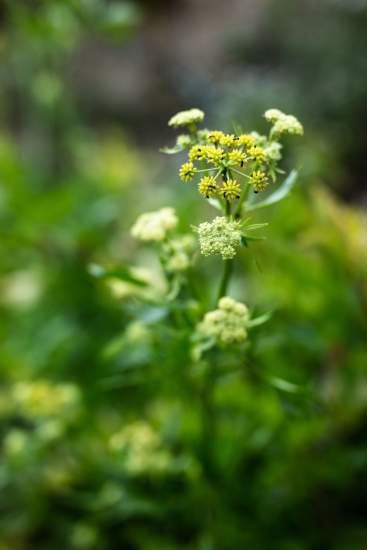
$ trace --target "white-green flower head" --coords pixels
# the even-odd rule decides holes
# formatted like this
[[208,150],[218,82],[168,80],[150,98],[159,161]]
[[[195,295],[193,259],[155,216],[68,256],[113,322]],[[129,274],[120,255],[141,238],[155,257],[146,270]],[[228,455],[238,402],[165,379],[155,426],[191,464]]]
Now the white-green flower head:
[[177,137],[176,144],[180,147],[184,148],[189,146],[191,143],[191,139],[189,135],[185,134],[182,134]]
[[270,122],[274,123],[286,116],[282,111],[278,109],[272,108],[273,109],[269,109],[264,113],[264,117]]
[[269,122],[273,123],[272,133],[276,134],[280,134],[285,133],[297,135],[303,135],[304,130],[302,125],[296,117],[292,115],[288,115],[277,109],[270,109],[265,112],[264,116]]
[[166,270],[174,272],[179,272],[187,270],[191,264],[191,257],[193,252],[195,248],[195,240],[193,236],[188,234],[174,239],[170,240],[167,246],[168,250],[168,257],[166,263]]
[[297,118],[292,115],[287,115],[280,119],[276,122],[273,127],[273,132],[277,134],[286,133],[296,135],[303,135],[304,132],[302,124],[299,122]]
[[174,209],[170,207],[166,207],[157,211],[145,213],[139,216],[132,228],[131,231],[132,236],[143,241],[163,241],[169,231],[175,229],[178,223],[178,219]]
[[225,217],[217,217],[211,222],[205,222],[200,224],[197,229],[201,252],[204,256],[221,255],[224,260],[228,260],[234,258],[241,245],[241,232],[239,222],[227,220]]
[[188,126],[203,121],[205,115],[204,112],[197,108],[193,108],[188,110],[179,112],[172,116],[168,123],[169,126],[176,128]]
[[249,313],[246,305],[229,297],[224,297],[219,300],[218,307],[216,310],[206,313],[203,320],[199,325],[198,329],[200,334],[205,337],[214,338],[218,343],[226,345],[230,344],[244,342],[247,338],[247,328],[249,320]]
[[282,149],[282,145],[276,141],[270,141],[264,148],[266,154],[269,159],[276,161],[281,160],[282,156],[281,149]]
[[147,423],[143,421],[136,421],[126,426],[122,429],[112,435],[109,442],[109,446],[112,452],[122,453],[125,460],[125,467],[133,474],[140,474],[144,472],[166,470],[169,465],[171,458],[168,452],[163,446],[162,441],[158,433]]

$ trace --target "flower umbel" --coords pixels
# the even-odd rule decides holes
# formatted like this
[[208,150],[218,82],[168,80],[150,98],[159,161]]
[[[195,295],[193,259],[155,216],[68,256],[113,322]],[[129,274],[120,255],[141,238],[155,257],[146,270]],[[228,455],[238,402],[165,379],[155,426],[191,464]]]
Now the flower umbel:
[[226,296],[221,298],[218,303],[218,309],[209,312],[205,314],[203,321],[198,325],[198,333],[205,337],[214,338],[220,344],[226,345],[243,342],[247,339],[247,328],[249,321],[249,313],[246,305]]
[[192,254],[195,248],[195,240],[193,236],[194,235],[186,234],[168,241],[164,246],[165,262],[165,268],[170,272],[181,272],[186,270],[190,267]]
[[264,113],[264,117],[270,122],[274,123],[276,122],[285,116],[285,115],[282,111],[278,109],[272,108],[273,109],[269,109]]
[[177,128],[191,125],[203,121],[204,117],[204,112],[197,108],[193,108],[188,110],[179,112],[172,116],[168,123],[169,126]]
[[[189,134],[181,136],[176,145],[176,151],[171,149],[165,152],[179,152],[189,146],[188,161],[181,168],[179,174],[182,181],[191,181],[195,176],[197,172],[208,172],[208,177],[215,176],[216,185],[208,184],[209,180],[203,179],[199,182],[198,189],[201,195],[206,198],[210,198],[217,190],[228,201],[239,200],[239,205],[234,212],[238,218],[241,209],[245,209],[245,196],[238,187],[242,187],[245,192],[249,180],[256,193],[263,190],[267,186],[269,179],[276,183],[277,175],[283,172],[278,168],[278,164],[282,157],[280,138],[285,134],[303,134],[303,127],[296,117],[284,113],[278,109],[270,109],[265,112],[264,116],[272,125],[268,135],[262,135],[257,132],[228,134],[218,130],[196,129],[196,123],[201,121],[204,115],[200,110],[193,109],[176,114],[168,123],[173,126],[189,125]],[[225,182],[234,181],[234,177],[238,180],[235,185]],[[223,212],[227,206],[222,200]]]
[[229,220],[224,217],[217,217],[211,222],[205,222],[200,224],[197,229],[201,252],[204,256],[221,255],[224,260],[233,259],[241,245],[241,234],[240,225],[238,222]]
[[165,238],[168,232],[176,227],[179,222],[174,209],[170,207],[166,207],[156,211],[142,214],[136,221],[131,230],[132,236],[143,241],[163,241]]
[[265,117],[269,122],[273,123],[272,133],[276,134],[280,134],[285,133],[297,135],[303,135],[304,131],[302,125],[294,115],[288,115],[277,109],[270,109],[265,112]]

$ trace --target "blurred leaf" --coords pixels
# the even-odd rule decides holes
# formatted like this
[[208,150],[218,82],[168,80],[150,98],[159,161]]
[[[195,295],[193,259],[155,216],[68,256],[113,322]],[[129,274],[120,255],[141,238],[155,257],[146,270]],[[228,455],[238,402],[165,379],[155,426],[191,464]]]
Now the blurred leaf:
[[284,392],[293,394],[298,393],[303,390],[302,389],[301,387],[295,384],[280,378],[276,377],[268,377],[266,379],[270,385],[279,390]]
[[266,313],[258,317],[252,318],[248,324],[248,326],[251,328],[262,325],[270,319],[272,315],[271,313]]
[[115,278],[119,280],[139,286],[143,287],[149,284],[145,281],[132,274],[131,270],[128,267],[120,266],[116,268],[108,270],[97,264],[92,263],[87,266],[88,273],[96,278],[102,279],[111,278]]
[[251,241],[249,242],[253,241],[266,240],[266,237],[262,236],[254,236],[242,235],[241,240],[243,246],[248,247],[248,242]]
[[178,144],[174,145],[176,146],[170,147],[164,147],[160,149],[160,152],[170,155],[178,153],[184,150],[184,148],[182,145]]
[[253,231],[262,228],[266,227],[270,224],[266,223],[255,223],[257,224],[253,224],[245,226],[243,229],[244,232],[249,231]]
[[207,202],[213,207],[222,212],[224,211],[224,208],[221,202],[218,198],[212,198],[214,197],[207,199]]

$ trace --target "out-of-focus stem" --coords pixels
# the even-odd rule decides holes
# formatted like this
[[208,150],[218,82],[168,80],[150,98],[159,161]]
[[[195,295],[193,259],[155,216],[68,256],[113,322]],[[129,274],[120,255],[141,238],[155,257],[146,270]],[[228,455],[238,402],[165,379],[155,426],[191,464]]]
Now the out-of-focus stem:
[[[224,260],[224,268],[222,278],[219,289],[218,300],[226,294],[228,286],[233,269],[233,260]],[[231,215],[231,204],[227,199],[226,204],[226,217],[229,219]]]
[[218,296],[218,300],[222,297],[226,295],[228,286],[233,270],[233,260],[224,260],[224,267],[222,279],[220,285]]
[[249,186],[247,185],[249,184],[244,184],[243,190],[242,191],[241,196],[237,204],[234,214],[235,219],[237,219],[241,218],[242,211],[242,207],[245,199],[248,193]]

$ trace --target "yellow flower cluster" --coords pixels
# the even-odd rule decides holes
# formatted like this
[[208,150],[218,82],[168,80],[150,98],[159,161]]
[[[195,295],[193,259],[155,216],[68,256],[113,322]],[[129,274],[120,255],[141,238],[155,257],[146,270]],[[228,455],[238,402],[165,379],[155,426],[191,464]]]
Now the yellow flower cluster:
[[[227,133],[217,130],[200,130],[192,132],[185,145],[188,149],[188,159],[180,168],[179,173],[181,180],[185,182],[191,182],[199,172],[204,173],[198,184],[199,193],[206,198],[217,197],[222,200],[228,201],[243,200],[242,188],[246,191],[248,183],[256,193],[265,189],[271,181],[275,181],[278,170],[277,165],[281,159],[281,145],[278,141],[282,134],[302,134],[303,128],[299,121],[291,115],[287,115],[276,109],[270,109],[265,114],[265,118],[273,125],[268,137],[261,135],[256,132],[248,133]],[[178,119],[185,119],[185,123],[202,120],[200,114],[193,110],[184,113],[180,113]],[[174,116],[169,123],[173,126],[177,126],[177,121]]]
[[185,182],[191,181],[199,171],[210,172],[201,178],[198,185],[199,193],[204,197],[209,198],[216,194],[226,200],[231,201],[239,199],[241,195],[241,184],[233,178],[232,171],[241,170],[266,170],[268,158],[265,149],[256,143],[256,138],[246,134],[237,135],[214,131],[207,134],[206,143],[198,143],[192,146],[188,153],[189,160],[182,165],[179,172],[181,180]]

